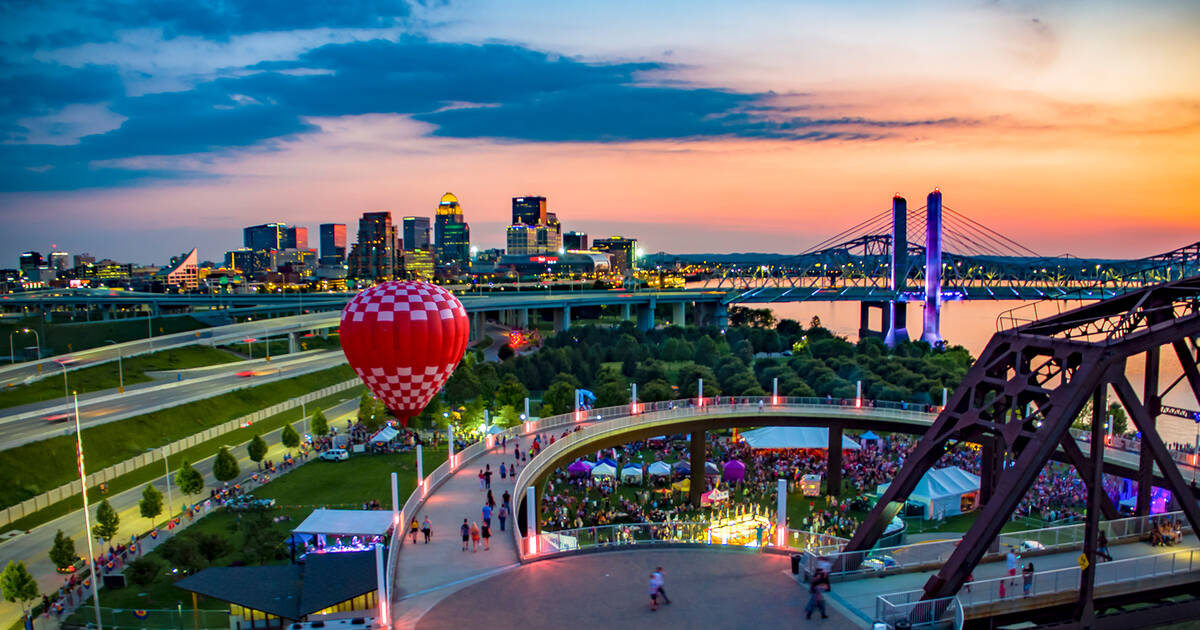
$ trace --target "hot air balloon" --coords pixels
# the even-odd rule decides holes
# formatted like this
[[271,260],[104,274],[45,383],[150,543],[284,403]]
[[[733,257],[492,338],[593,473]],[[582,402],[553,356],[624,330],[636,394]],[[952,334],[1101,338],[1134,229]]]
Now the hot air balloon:
[[408,420],[421,412],[446,381],[463,356],[469,336],[469,324],[464,307],[452,293],[438,286],[420,282],[386,282],[357,294],[343,309],[340,327],[341,345],[349,363],[370,390],[406,425]]

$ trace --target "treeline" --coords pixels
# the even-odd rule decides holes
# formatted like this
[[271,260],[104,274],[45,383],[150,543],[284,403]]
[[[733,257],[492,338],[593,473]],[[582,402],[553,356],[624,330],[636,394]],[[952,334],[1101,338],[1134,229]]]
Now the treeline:
[[964,347],[934,348],[923,342],[907,342],[890,351],[879,339],[871,338],[852,343],[829,332],[815,316],[808,326],[786,319],[775,322],[769,311],[742,309],[730,320],[736,324],[723,331],[715,328],[671,327],[641,332],[629,321],[613,327],[583,326],[547,338],[541,350],[489,364],[470,354],[450,378],[444,391],[449,410],[436,402],[423,414],[431,420],[464,406],[470,419],[488,405],[505,424],[518,422],[524,399],[530,391],[541,392],[541,404],[530,410],[535,415],[544,416],[571,411],[575,387],[593,391],[598,407],[628,403],[633,382],[638,384],[639,400],[648,402],[697,396],[697,379],[704,379],[704,395],[763,396],[771,392],[773,379],[778,379],[780,396],[852,398],[856,392],[855,382],[861,380],[865,398],[933,404],[940,403],[942,387],[953,389],[964,376],[973,359]]

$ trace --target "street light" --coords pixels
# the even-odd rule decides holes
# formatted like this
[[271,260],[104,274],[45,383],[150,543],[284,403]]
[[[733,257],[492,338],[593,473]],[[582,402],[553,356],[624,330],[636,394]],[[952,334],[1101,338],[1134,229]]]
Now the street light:
[[[122,353],[120,348],[118,345],[118,356],[119,378],[119,387],[118,389],[119,393],[124,393],[123,378],[123,362]],[[117,342],[110,340],[106,340],[105,343],[110,344],[117,345]]]
[[33,333],[35,337],[35,342],[37,350],[37,357],[40,361],[40,338],[36,330],[28,328],[24,328],[20,330],[15,330],[10,333],[10,363],[15,363],[15,352],[13,344],[13,337],[17,332],[28,333]]
[[80,473],[82,497],[85,526],[85,534],[87,539],[93,599],[96,618],[97,630],[103,630],[100,612],[100,606],[98,592],[98,577],[96,567],[96,556],[93,549],[92,536],[92,529],[90,521],[87,483],[81,435],[77,396],[74,397],[74,414],[76,431],[78,468]]
[[[161,450],[163,457],[165,475],[164,473],[164,478],[167,491],[168,507],[168,521],[173,517],[173,504],[170,480],[170,474],[169,463],[165,446]],[[152,452],[156,449],[148,448],[147,452]]]

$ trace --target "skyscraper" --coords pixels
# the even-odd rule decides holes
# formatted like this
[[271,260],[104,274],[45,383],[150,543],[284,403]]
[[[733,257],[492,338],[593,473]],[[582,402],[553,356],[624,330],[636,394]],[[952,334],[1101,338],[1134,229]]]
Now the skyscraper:
[[281,244],[281,249],[294,249],[305,250],[309,249],[308,244],[308,227],[291,226],[283,229]]
[[350,273],[351,277],[381,281],[392,280],[396,275],[396,236],[390,211],[364,212],[359,222],[358,239],[350,256]]
[[403,218],[403,249],[407,251],[422,250],[426,251],[430,250],[430,219],[427,217],[420,217],[410,216]]
[[329,223],[319,225],[320,249],[320,264],[340,264],[346,261],[346,224]]
[[638,240],[617,236],[607,238],[595,239],[592,244],[592,250],[605,252],[611,255],[615,267],[622,272],[633,270],[636,266]]
[[445,193],[439,202],[436,213],[435,236],[435,261],[438,272],[444,275],[452,275],[468,271],[470,264],[470,239],[469,226],[465,221],[462,209],[457,198],[451,193]]
[[588,250],[588,234],[574,231],[570,231],[562,234],[562,245],[567,250]]
[[541,196],[512,197],[512,224],[541,225],[547,223],[547,199]]
[[287,226],[281,223],[271,223],[247,227],[243,229],[244,247],[248,248],[253,251],[269,251],[281,249],[286,238],[284,233]]

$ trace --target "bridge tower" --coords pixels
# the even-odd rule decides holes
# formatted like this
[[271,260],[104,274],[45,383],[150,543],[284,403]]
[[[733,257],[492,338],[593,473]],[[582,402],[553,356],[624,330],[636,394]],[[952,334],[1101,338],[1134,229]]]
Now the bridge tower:
[[907,252],[907,214],[906,199],[897,193],[893,198],[893,226],[891,248],[890,288],[897,293],[896,299],[892,300],[888,307],[890,311],[890,322],[885,331],[885,344],[890,348],[910,339],[906,326],[906,304],[901,294],[906,289],[908,261]]
[[941,343],[940,328],[941,286],[942,268],[942,196],[939,189],[935,188],[927,197],[926,224],[925,299],[923,313],[923,329],[921,339],[932,346]]

